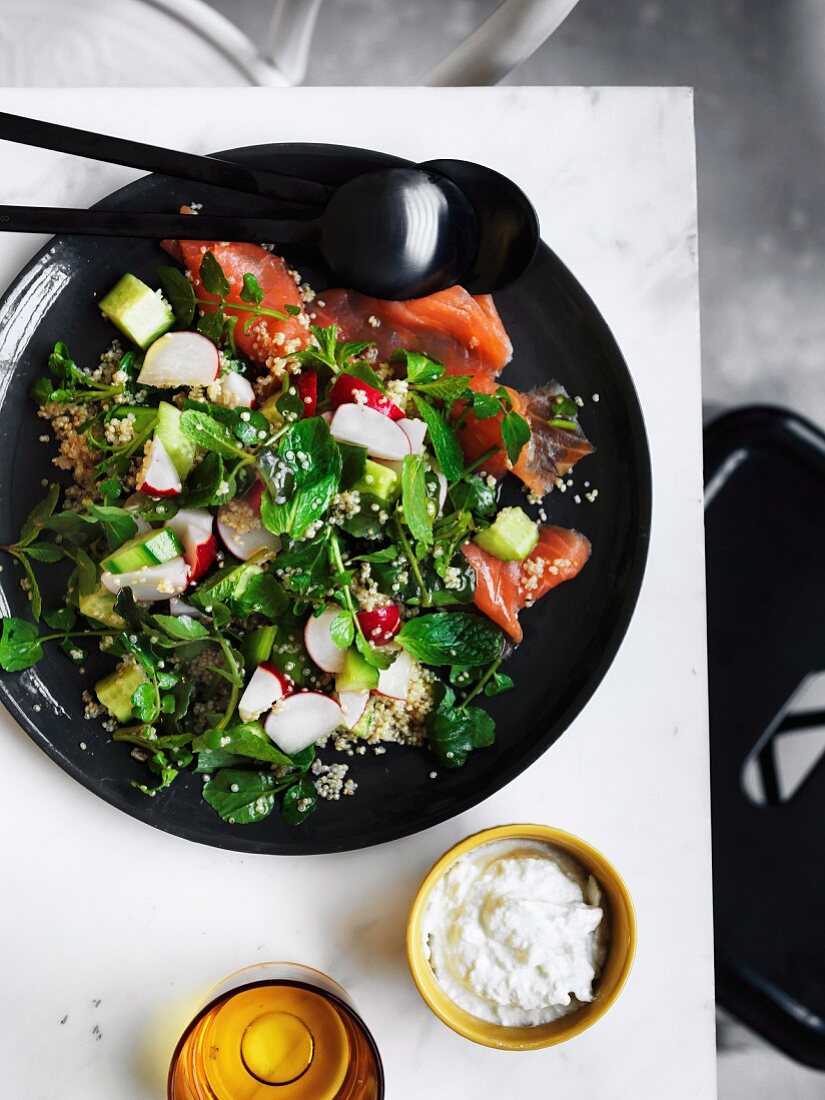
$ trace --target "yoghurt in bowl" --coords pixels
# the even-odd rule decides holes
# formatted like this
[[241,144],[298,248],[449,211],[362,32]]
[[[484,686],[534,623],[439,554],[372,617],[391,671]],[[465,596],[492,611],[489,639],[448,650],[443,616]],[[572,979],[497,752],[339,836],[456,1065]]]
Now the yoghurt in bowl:
[[616,999],[629,972],[635,948],[635,917],[627,889],[616,871],[600,853],[572,835],[541,825],[514,825],[491,829],[466,839],[441,858],[424,881],[410,914],[407,947],[413,977],[427,1005],[450,1027],[473,1041],[508,1050],[533,1049],[564,1041],[593,1024]]

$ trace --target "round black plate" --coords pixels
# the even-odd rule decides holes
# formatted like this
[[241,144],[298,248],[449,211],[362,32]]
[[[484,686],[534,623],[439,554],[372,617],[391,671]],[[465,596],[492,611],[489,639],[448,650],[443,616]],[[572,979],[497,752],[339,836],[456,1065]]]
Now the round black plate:
[[[495,746],[472,755],[465,768],[428,777],[435,764],[425,751],[390,747],[385,755],[351,758],[351,774],[358,784],[356,796],[326,803],[301,827],[286,826],[276,813],[254,827],[225,825],[201,798],[201,778],[185,775],[160,797],[148,798],[130,787],[130,778],[144,777],[144,768],[94,722],[84,720],[81,678],[66,656],[52,646],[35,669],[0,676],[0,697],[23,728],[65,771],[109,803],[158,828],[195,841],[243,851],[302,854],[347,850],[388,841],[427,828],[477,804],[522,772],[559,737],[595,691],[618,649],[634,608],[642,578],[650,530],[651,492],[649,457],[642,417],[630,375],[608,328],[585,292],[557,257],[543,244],[529,272],[495,299],[516,352],[503,380],[523,390],[554,376],[586,400],[581,420],[598,450],[575,470],[577,485],[586,480],[599,491],[597,502],[575,505],[571,494],[552,493],[548,508],[552,522],[581,529],[593,542],[592,560],[576,580],[559,588],[523,616],[525,640],[507,666],[517,689],[488,703],[499,727]],[[44,370],[47,355],[56,340],[66,341],[75,360],[93,364],[114,335],[94,304],[126,270],[156,285],[155,268],[169,259],[154,242],[68,237],[54,239],[22,272],[0,303],[0,543],[12,542],[33,502],[42,495],[41,479],[54,479],[53,445],[38,442],[46,427],[26,395],[32,380]],[[344,147],[295,144],[258,146],[224,154],[242,161],[336,184],[358,172],[404,162],[383,154]],[[148,177],[118,191],[99,205],[114,209],[173,211],[183,202],[197,200],[217,211],[264,213],[264,202],[159,177]],[[28,607],[14,564],[4,555],[0,584],[1,613],[27,617]],[[64,580],[59,567],[43,568],[46,607],[56,606]],[[303,274],[320,289],[328,285],[322,272],[302,264]]]

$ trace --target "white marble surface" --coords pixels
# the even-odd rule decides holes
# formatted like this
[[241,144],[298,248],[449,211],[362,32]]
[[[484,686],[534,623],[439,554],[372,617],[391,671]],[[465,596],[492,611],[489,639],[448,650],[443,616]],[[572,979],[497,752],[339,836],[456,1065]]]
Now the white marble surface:
[[[654,528],[649,565],[636,616],[610,674],[571,730],[528,772],[475,810],[418,836],[365,852],[300,860],[244,856],[202,848],[154,831],[106,806],[70,781],[4,717],[0,749],[5,794],[0,803],[4,1025],[0,1032],[4,1094],[19,1100],[151,1099],[162,1095],[165,1067],[177,1033],[209,985],[237,967],[267,958],[294,958],[329,972],[351,991],[384,1052],[390,1100],[562,1096],[576,1100],[709,1100],[715,1095],[702,516],[695,170],[691,93],[678,89],[494,89],[439,91],[354,88],[209,92],[173,92],[0,91],[0,108],[202,150],[266,140],[344,141],[426,158],[445,154],[483,160],[508,172],[536,199],[545,235],[595,298],[627,357],[647,416],[655,478]],[[518,819],[544,821],[569,829],[601,847],[627,877],[639,914],[639,952],[629,984],[616,1006],[595,1028],[565,1046],[525,1056],[476,1048],[453,1035],[428,1013],[408,978],[403,949],[404,916],[419,880],[433,859],[458,838],[486,825]],[[87,204],[132,177],[126,171],[12,147],[3,149],[3,200]],[[0,238],[0,281],[5,285],[40,242],[34,238]]]

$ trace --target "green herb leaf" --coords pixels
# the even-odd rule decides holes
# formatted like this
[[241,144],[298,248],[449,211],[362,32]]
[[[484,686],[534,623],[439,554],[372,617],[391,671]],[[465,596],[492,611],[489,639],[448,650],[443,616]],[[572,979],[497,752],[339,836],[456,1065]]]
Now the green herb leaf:
[[348,649],[353,643],[355,635],[355,626],[352,615],[348,610],[342,609],[330,625],[330,632],[334,645],[340,649]]
[[497,490],[490,487],[484,479],[477,475],[469,475],[449,488],[449,499],[457,511],[467,511],[482,517],[489,517],[494,515],[497,509]]
[[204,288],[208,293],[224,298],[229,294],[231,287],[219,263],[211,251],[207,251],[203,256],[200,268],[200,278]]
[[264,297],[264,293],[255,276],[250,273],[243,274],[243,285],[240,293],[240,297],[242,301],[253,304],[260,304]]
[[270,573],[252,575],[242,590],[240,595],[231,601],[232,610],[238,618],[244,619],[254,614],[260,614],[273,621],[279,619],[288,608],[290,601],[284,589]]
[[277,781],[273,773],[232,768],[220,770],[203,789],[203,799],[227,822],[233,824],[251,824],[266,818],[274,810]]
[[501,404],[498,398],[494,395],[488,394],[477,393],[473,394],[472,409],[476,418],[480,420],[491,418],[497,415],[501,412]]
[[196,619],[188,615],[174,616],[162,614],[156,614],[151,617],[165,633],[174,639],[189,641],[199,640],[209,636],[209,631],[203,624]]
[[463,454],[457,437],[452,428],[448,426],[440,413],[416,393],[414,399],[418,411],[427,424],[434,451],[440,467],[448,481],[457,481],[464,473],[464,463]]
[[75,624],[76,620],[76,616],[74,610],[68,606],[48,613],[43,616],[45,621],[53,630],[70,631]]
[[484,694],[489,697],[495,696],[513,689],[515,685],[512,679],[509,675],[496,671],[484,687]]
[[419,384],[415,389],[433,399],[443,400],[448,406],[461,397],[467,396],[469,387],[473,379],[472,375],[445,375],[431,382]]
[[288,498],[264,496],[260,515],[265,526],[275,534],[287,534],[296,539],[300,538],[314,522],[323,516],[338,488],[341,474],[341,455],[325,421],[320,416],[300,421],[289,427],[280,441],[277,455],[292,474],[293,488]]
[[410,384],[416,386],[432,382],[442,377],[445,372],[445,367],[439,362],[422,353],[412,352],[402,349],[397,349],[392,356],[392,362],[401,362],[405,364],[407,373],[407,379]]
[[380,670],[384,670],[390,667],[395,658],[395,654],[386,650],[375,646],[365,638],[361,630],[357,630],[355,634],[355,643],[358,651],[368,664]]
[[374,552],[358,555],[349,560],[353,562],[363,562],[375,564],[394,562],[399,557],[399,549],[396,545],[392,544]]
[[195,314],[196,304],[194,290],[191,283],[179,269],[171,266],[165,266],[157,269],[157,275],[164,295],[168,301],[174,313],[177,322],[181,327],[186,328],[190,326]]
[[292,825],[299,825],[316,809],[318,796],[314,783],[308,777],[303,777],[288,788],[283,796],[281,807],[281,814],[286,823]]
[[156,685],[152,683],[143,683],[136,688],[131,697],[133,715],[142,722],[152,722],[158,717],[160,708]]
[[443,697],[438,705],[430,714],[427,722],[428,746],[441,765],[451,769],[463,766],[472,750],[488,747],[495,742],[495,723],[488,713],[476,707],[460,709],[454,707],[455,696],[452,690],[442,685]]
[[38,407],[41,407],[50,401],[54,390],[52,382],[46,376],[40,376],[31,386],[29,390],[29,395]]
[[257,722],[248,722],[221,729],[212,729],[195,738],[192,745],[194,751],[226,752],[285,767],[291,767],[293,762],[290,757],[277,748],[265,732],[262,725]]
[[46,496],[35,505],[22,525],[16,546],[22,547],[27,546],[37,538],[43,525],[42,521],[53,514],[59,497],[59,485],[52,483]]
[[457,662],[469,667],[486,664],[500,657],[503,645],[501,630],[486,618],[465,612],[436,612],[417,616],[407,621],[394,639],[413,657],[423,663],[436,666],[451,665]]
[[137,534],[137,525],[133,516],[127,510],[113,506],[102,506],[91,504],[87,507],[92,515],[102,523],[107,537],[109,550],[114,551]]
[[510,464],[513,465],[517,462],[523,448],[528,442],[531,436],[531,431],[527,422],[518,414],[512,411],[505,414],[501,426],[502,437]]
[[385,393],[385,385],[370,365],[362,361],[356,361],[348,364],[341,373],[349,375],[370,386],[374,389],[383,394]]
[[0,635],[0,667],[9,672],[19,671],[31,667],[41,659],[43,652],[36,627],[33,623],[14,617],[3,617]]
[[194,443],[224,458],[236,459],[247,456],[242,448],[238,446],[229,430],[220,422],[208,414],[193,410],[186,410],[181,414],[180,427],[184,435]]
[[185,507],[190,508],[203,508],[215,503],[218,496],[220,486],[224,479],[224,465],[221,456],[210,450],[192,471],[187,480],[185,488]]
[[87,544],[95,539],[100,534],[100,526],[97,520],[92,517],[80,515],[74,512],[62,512],[39,521],[39,526],[46,530],[50,530],[61,537],[64,543],[77,547]]
[[323,595],[327,587],[328,577],[328,551],[329,527],[315,539],[296,542],[277,556],[274,567],[279,576],[284,587],[296,595],[305,597],[310,596]]
[[576,421],[580,410],[575,400],[565,393],[560,393],[553,396],[552,401],[554,416]]
[[432,526],[432,517],[429,510],[425,472],[424,456],[411,454],[404,457],[402,467],[402,502],[404,519],[414,538],[425,545],[430,545],[433,539]]
[[198,320],[197,325],[197,331],[209,339],[218,347],[222,344],[223,337],[225,318],[222,310],[217,310],[204,313]]
[[27,547],[24,552],[26,556],[40,562],[53,563],[60,560],[64,557],[64,552],[61,547],[53,544],[44,542]]

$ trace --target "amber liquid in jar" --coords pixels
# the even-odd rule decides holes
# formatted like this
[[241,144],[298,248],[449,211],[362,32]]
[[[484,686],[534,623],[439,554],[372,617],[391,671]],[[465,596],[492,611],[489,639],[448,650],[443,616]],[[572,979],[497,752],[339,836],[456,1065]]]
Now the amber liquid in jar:
[[379,1100],[383,1095],[383,1078],[380,1060],[372,1038],[355,1015],[337,997],[303,982],[271,981],[250,984],[230,991],[209,1004],[190,1025],[175,1051],[169,1076],[169,1099],[175,1100]]

